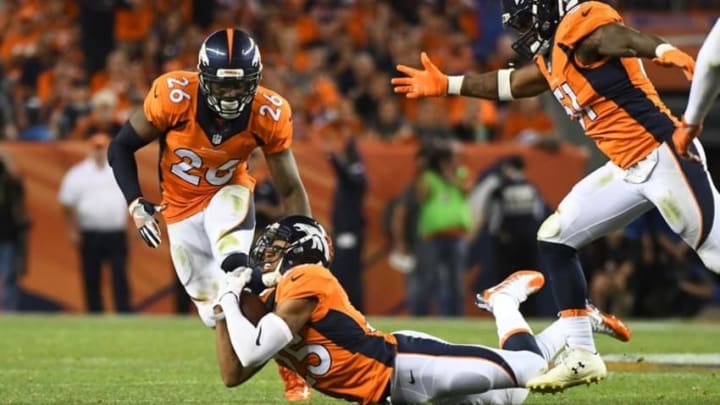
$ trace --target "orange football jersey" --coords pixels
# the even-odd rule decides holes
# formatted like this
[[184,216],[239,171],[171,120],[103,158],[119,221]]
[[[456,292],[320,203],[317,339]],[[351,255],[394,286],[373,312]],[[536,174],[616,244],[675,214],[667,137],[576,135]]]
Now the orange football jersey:
[[247,173],[247,160],[252,150],[259,146],[265,154],[277,153],[290,147],[292,140],[291,110],[287,101],[275,92],[260,86],[251,105],[245,106],[251,111],[232,121],[222,121],[205,105],[200,90],[198,73],[189,71],[174,71],[162,75],[155,80],[144,102],[144,113],[153,126],[161,131],[159,168],[162,193],[162,204],[166,205],[163,215],[167,223],[175,223],[204,209],[219,188],[226,185],[239,184],[253,190],[256,181]]
[[591,1],[579,5],[566,14],[559,24],[555,36],[552,50],[548,57],[541,55],[536,57],[535,62],[547,80],[551,89],[570,117],[579,121],[585,132],[597,145],[602,152],[619,167],[626,168],[643,159],[663,141],[671,139],[677,120],[660,99],[653,85],[645,74],[641,59],[632,57],[624,58],[607,58],[589,66],[583,65],[575,53],[576,47],[597,28],[607,24],[624,22],[619,14],[610,6],[601,2]]
[[351,305],[346,293],[330,271],[319,265],[301,265],[292,269],[281,277],[277,287],[264,293],[263,298],[277,304],[288,300],[315,297],[318,303],[307,324],[287,347],[278,353],[276,360],[299,373],[314,388],[328,395],[365,404],[379,402],[384,399],[393,372],[397,341],[393,335],[377,331],[370,326],[363,315]]

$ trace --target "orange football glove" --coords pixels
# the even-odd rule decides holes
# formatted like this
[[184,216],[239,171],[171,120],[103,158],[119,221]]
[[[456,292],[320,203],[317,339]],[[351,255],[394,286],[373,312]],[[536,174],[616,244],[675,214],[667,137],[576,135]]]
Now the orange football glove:
[[694,139],[698,136],[702,129],[702,125],[691,125],[686,123],[683,118],[681,125],[676,128],[673,134],[673,143],[678,154],[685,159],[696,162],[702,162],[699,156],[689,151],[689,147]]
[[396,65],[397,70],[407,75],[409,77],[397,77],[391,79],[391,84],[394,85],[394,92],[402,94],[411,99],[422,97],[441,96],[447,95],[448,83],[448,77],[437,68],[430,60],[425,52],[421,52],[421,62],[425,70],[420,70],[403,65]]
[[[678,67],[682,69],[685,76],[688,81],[691,81],[693,77],[695,66],[695,60],[688,54],[674,47],[667,45],[668,48],[657,57],[653,59],[653,62],[659,65],[667,67]],[[665,44],[660,46],[666,46]]]

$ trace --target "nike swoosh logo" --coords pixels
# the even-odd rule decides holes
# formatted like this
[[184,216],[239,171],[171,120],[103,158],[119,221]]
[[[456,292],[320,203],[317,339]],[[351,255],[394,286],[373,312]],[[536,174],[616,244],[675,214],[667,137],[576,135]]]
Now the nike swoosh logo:
[[259,328],[255,343],[257,345],[255,346],[260,346],[261,344],[260,340],[262,332],[262,328]]
[[581,12],[581,15],[584,17],[586,17],[590,12],[592,8],[593,7],[589,7],[588,9]]
[[415,384],[415,380],[412,369],[410,372],[410,378],[409,383],[411,384]]
[[301,274],[296,276],[291,276],[290,278],[293,282],[297,280],[303,276],[305,274]]

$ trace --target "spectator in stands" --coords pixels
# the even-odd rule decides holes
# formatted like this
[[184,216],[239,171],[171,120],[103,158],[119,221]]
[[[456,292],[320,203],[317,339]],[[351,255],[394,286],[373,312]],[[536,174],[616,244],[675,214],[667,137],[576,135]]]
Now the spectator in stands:
[[20,65],[26,60],[35,56],[37,50],[37,46],[43,31],[35,24],[36,12],[36,7],[31,4],[25,4],[18,9],[13,19],[9,23],[7,29],[2,38],[2,44],[0,47],[0,58],[12,65]]
[[27,100],[24,107],[25,114],[27,121],[27,125],[19,134],[19,140],[28,141],[50,141],[56,138],[56,137],[43,115],[44,111],[39,99],[32,97]]
[[510,103],[506,113],[503,126],[496,141],[503,142],[512,142],[528,144],[551,149],[556,148],[560,141],[559,137],[556,133],[554,124],[552,119],[544,109],[541,103],[541,97],[534,97],[514,100]]
[[93,313],[103,312],[101,293],[101,271],[103,263],[108,262],[111,268],[113,293],[116,312],[131,312],[130,293],[127,275],[127,259],[128,251],[126,231],[127,221],[127,210],[125,200],[116,183],[111,169],[107,161],[107,148],[111,138],[106,134],[98,133],[88,139],[91,150],[87,158],[70,169],[63,179],[59,193],[59,199],[63,207],[68,229],[68,237],[78,248],[80,257],[87,310]]
[[142,41],[147,38],[151,30],[155,16],[153,2],[141,0],[123,0],[116,5],[115,12],[114,37],[117,42],[117,46],[132,55],[139,53]]
[[452,123],[452,129],[454,138],[464,142],[476,142],[481,143],[489,141],[494,136],[497,119],[497,109],[495,105],[492,101],[486,100],[462,98],[456,98],[448,101],[451,106],[450,112]]
[[65,139],[69,138],[80,120],[91,112],[91,107],[88,84],[86,80],[82,79],[74,79],[71,83],[66,102],[57,113],[58,114],[57,125],[57,131],[59,135],[59,139]]
[[444,99],[434,98],[422,99],[418,101],[417,118],[414,123],[413,129],[417,139],[422,144],[438,144],[444,142],[450,142],[453,138],[453,133],[449,125],[444,102]]
[[115,94],[110,90],[106,89],[95,94],[92,98],[90,104],[91,109],[90,114],[78,119],[72,134],[72,139],[87,139],[97,133],[104,133],[113,136],[119,131],[122,125],[116,114],[117,98]]
[[78,23],[81,28],[81,36],[80,43],[85,57],[84,62],[86,73],[91,76],[104,67],[107,55],[115,48],[116,41],[114,36],[115,20],[115,7],[118,2],[115,0],[82,0],[79,2],[79,12]]
[[25,208],[24,192],[22,180],[7,157],[0,153],[0,225],[0,276],[0,283],[2,287],[0,294],[3,311],[15,311],[19,310],[20,294],[20,289],[18,285],[18,279],[25,272],[27,233],[29,223]]
[[386,141],[393,141],[402,142],[410,139],[413,135],[411,126],[405,117],[401,113],[397,99],[392,97],[387,97],[379,100],[378,113],[374,120],[369,122],[368,136],[380,139]]

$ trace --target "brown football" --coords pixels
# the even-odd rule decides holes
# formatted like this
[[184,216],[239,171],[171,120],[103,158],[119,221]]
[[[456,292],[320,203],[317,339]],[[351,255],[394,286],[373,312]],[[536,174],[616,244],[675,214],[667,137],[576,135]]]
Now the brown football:
[[248,290],[243,290],[240,295],[240,308],[243,315],[256,327],[259,321],[268,311],[265,306],[265,305],[258,295],[253,293]]

